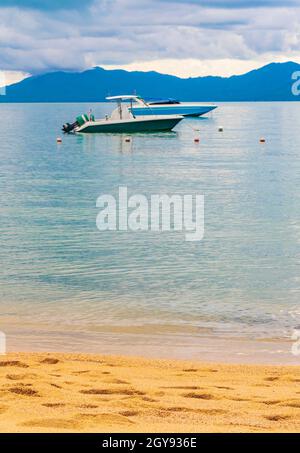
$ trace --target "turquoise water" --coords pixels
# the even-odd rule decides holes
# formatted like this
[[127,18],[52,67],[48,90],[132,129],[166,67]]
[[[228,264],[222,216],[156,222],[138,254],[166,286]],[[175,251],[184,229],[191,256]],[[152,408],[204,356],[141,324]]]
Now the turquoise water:
[[[55,144],[61,125],[92,107],[97,117],[109,112],[109,105],[59,104],[1,104],[0,154],[1,232],[0,240],[1,270],[0,330],[7,332],[9,349],[109,351],[112,344],[122,352],[133,352],[137,344],[150,348],[178,346],[183,352],[204,344],[205,339],[236,338],[248,340],[289,339],[294,328],[300,325],[300,259],[300,105],[296,103],[256,103],[250,104],[224,104],[207,119],[185,119],[173,132],[151,135],[133,135],[130,144],[118,135],[63,136],[62,145]],[[185,242],[182,233],[124,232],[99,232],[96,227],[96,199],[100,194],[117,192],[119,186],[127,186],[130,194],[180,193],[203,194],[205,198],[205,236],[202,242]],[[201,143],[194,143],[194,128],[200,129]],[[266,138],[266,144],[258,143],[261,136]],[[217,130],[220,124],[225,128],[223,134]]]

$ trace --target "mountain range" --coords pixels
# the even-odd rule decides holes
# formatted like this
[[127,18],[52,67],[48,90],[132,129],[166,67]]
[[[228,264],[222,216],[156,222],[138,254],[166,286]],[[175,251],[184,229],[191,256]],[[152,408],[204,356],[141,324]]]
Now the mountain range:
[[174,98],[189,101],[221,102],[226,101],[296,101],[300,98],[292,94],[292,74],[296,71],[300,71],[300,65],[293,62],[272,63],[242,75],[228,77],[210,76],[189,78],[185,79],[155,72],[130,72],[123,70],[108,70],[98,67],[81,72],[65,72],[61,71],[32,76],[8,87],[5,96],[0,96],[0,102],[97,102],[104,101],[106,96],[122,94],[138,94],[145,98]]

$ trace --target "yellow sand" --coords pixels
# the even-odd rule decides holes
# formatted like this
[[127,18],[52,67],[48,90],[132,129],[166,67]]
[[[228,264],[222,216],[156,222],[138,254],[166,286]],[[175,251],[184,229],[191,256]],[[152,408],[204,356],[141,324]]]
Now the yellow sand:
[[29,354],[23,353],[0,356],[0,432],[231,432],[260,432],[285,431],[300,432],[300,367],[256,366],[208,364],[189,362],[74,354]]

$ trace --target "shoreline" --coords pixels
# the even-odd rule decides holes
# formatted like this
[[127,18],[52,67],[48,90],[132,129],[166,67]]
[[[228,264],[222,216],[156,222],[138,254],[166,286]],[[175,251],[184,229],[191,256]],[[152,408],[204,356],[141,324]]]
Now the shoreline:
[[58,353],[75,353],[120,355],[131,357],[142,357],[151,359],[192,360],[204,362],[213,362],[229,364],[278,365],[300,365],[300,355],[292,354],[292,347],[295,341],[288,338],[256,338],[223,336],[206,333],[199,334],[191,333],[151,333],[146,331],[145,335],[141,332],[112,330],[89,331],[77,329],[62,331],[58,329],[54,330],[18,328],[9,328],[5,330],[7,341],[7,352],[28,352],[44,353],[51,351]]
[[299,398],[300,366],[242,365],[199,362],[195,360],[162,360],[108,355],[52,353],[9,353],[0,357],[1,404],[0,409],[0,432],[179,432],[300,432],[300,407]]

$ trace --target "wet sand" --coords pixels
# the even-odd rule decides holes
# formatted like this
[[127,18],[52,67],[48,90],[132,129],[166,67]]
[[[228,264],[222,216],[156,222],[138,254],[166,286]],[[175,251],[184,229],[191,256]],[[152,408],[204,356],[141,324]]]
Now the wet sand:
[[1,388],[0,417],[0,432],[300,432],[300,366],[229,365],[170,360],[163,360],[82,354],[34,353],[11,353],[0,357],[0,382]]

